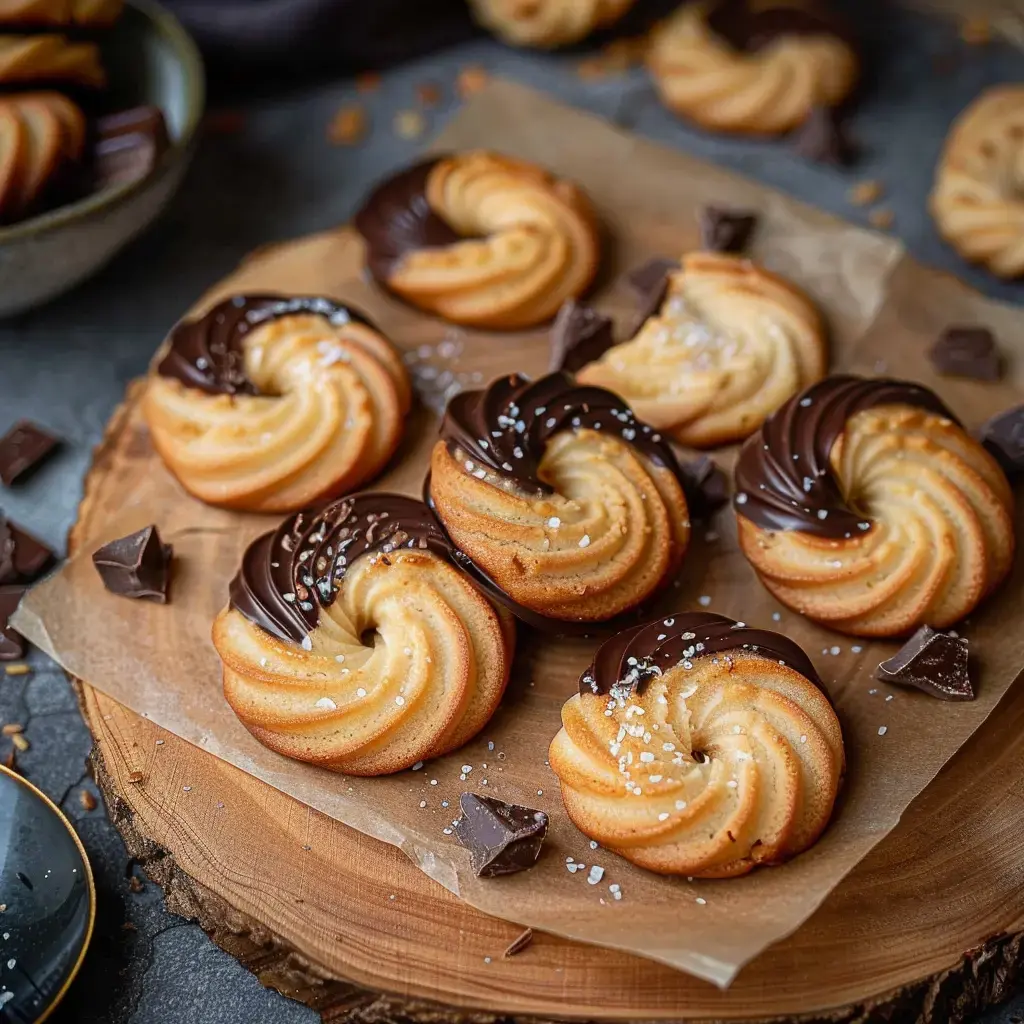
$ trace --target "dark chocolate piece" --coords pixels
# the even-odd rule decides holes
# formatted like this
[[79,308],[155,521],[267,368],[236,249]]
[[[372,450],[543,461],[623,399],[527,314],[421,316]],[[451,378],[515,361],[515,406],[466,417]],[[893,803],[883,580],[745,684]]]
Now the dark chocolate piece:
[[614,690],[624,695],[634,691],[641,695],[651,679],[687,661],[735,650],[759,655],[776,662],[781,661],[820,687],[821,682],[812,663],[804,651],[793,641],[779,633],[745,626],[730,618],[708,612],[679,612],[619,632],[599,647],[591,664],[579,678],[580,695],[608,696]]
[[852,163],[856,155],[855,148],[847,135],[839,114],[831,107],[816,106],[812,109],[808,116],[795,131],[791,137],[796,151],[801,157],[815,162],[842,167]]
[[18,525],[4,517],[0,511],[0,585],[32,583],[40,577],[54,561],[54,552],[45,544]]
[[710,30],[741,52],[755,52],[768,46],[780,37],[796,35],[832,35],[852,44],[848,27],[831,9],[823,4],[809,3],[798,6],[792,3],[781,2],[774,6],[769,3],[754,3],[749,0],[719,0],[708,13],[706,20]]
[[626,274],[626,280],[635,293],[639,301],[646,303],[651,292],[655,290],[662,290],[666,279],[668,275],[680,269],[680,261],[661,257],[655,257]]
[[446,535],[424,503],[402,495],[367,492],[333,501],[316,512],[304,511],[286,518],[277,530],[261,535],[246,549],[240,569],[230,584],[230,605],[260,628],[285,640],[301,643],[318,624],[320,609],[332,605],[346,572],[363,554],[379,552],[383,555],[404,549],[427,550],[458,568],[463,567]]
[[546,494],[551,490],[539,477],[537,471],[549,439],[559,432],[583,428],[603,430],[628,442],[657,465],[679,475],[679,467],[671,447],[653,428],[637,420],[624,400],[603,388],[577,385],[567,373],[553,373],[533,382],[518,374],[497,379],[484,390],[462,391],[449,401],[439,432],[450,448],[480,468],[488,470],[529,491]]
[[98,189],[106,189],[144,179],[149,176],[170,144],[164,115],[158,107],[149,104],[100,117],[97,122],[97,138],[94,154],[96,185]]
[[1,586],[0,591],[0,661],[9,661],[18,660],[24,657],[26,649],[25,640],[9,624],[9,620],[16,609],[27,588],[23,586]]
[[703,455],[690,462],[680,461],[681,480],[691,517],[698,519],[707,519],[729,502],[729,484],[726,474],[711,457]]
[[545,812],[470,793],[463,793],[460,798],[462,814],[454,823],[455,834],[459,842],[470,851],[473,870],[478,877],[493,877],[511,874],[530,868],[536,863],[548,828],[548,817]]
[[745,250],[757,223],[757,215],[751,211],[736,210],[712,205],[708,205],[701,210],[698,216],[702,249],[713,252],[738,254]]
[[1024,404],[999,412],[983,425],[979,433],[980,439],[987,450],[995,457],[1011,481],[1024,476]]
[[29,421],[21,421],[13,426],[0,440],[0,480],[5,485],[10,486],[38,467],[60,445],[60,439],[43,428]]
[[993,334],[988,328],[981,326],[954,326],[946,329],[928,350],[928,357],[935,369],[940,375],[985,381],[998,381],[1003,375],[1003,362]]
[[[671,273],[680,268],[679,264],[666,261],[652,261],[634,272],[638,294],[637,309],[634,318],[627,331],[627,338],[635,337],[649,318],[659,313],[668,291]],[[639,283],[647,281],[647,291],[639,291]],[[657,274],[657,266],[660,262],[665,268],[659,276]]]
[[967,701],[975,698],[968,671],[968,645],[965,639],[937,631],[926,625],[920,628],[893,657],[880,663],[875,677],[882,682],[913,686],[938,699],[949,701]]
[[885,405],[905,405],[920,408],[957,423],[956,418],[934,393],[919,384],[882,378],[867,379],[849,375],[837,375],[824,379],[785,402],[744,444],[736,464],[734,506],[737,513],[766,530],[796,530],[828,538],[846,538],[871,529],[871,522],[848,506],[830,465],[830,452],[849,418],[861,411]]
[[352,321],[367,324],[371,323],[363,314],[332,299],[311,296],[289,297],[267,294],[233,296],[218,303],[202,316],[181,321],[172,330],[167,343],[167,352],[157,368],[157,373],[209,394],[257,394],[258,390],[245,373],[243,344],[247,333],[266,322],[291,315],[319,315],[336,327]]
[[366,243],[366,261],[371,275],[385,287],[393,271],[407,253],[426,248],[437,248],[452,245],[463,238],[430,207],[426,194],[429,175],[443,157],[435,157],[401,171],[377,186],[364,201],[352,222]]
[[612,319],[590,307],[569,299],[562,305],[550,331],[551,354],[549,368],[552,373],[561,370],[574,373],[598,359],[615,344]]
[[153,525],[104,545],[91,556],[107,590],[115,594],[129,598],[150,600],[160,603],[167,603],[173,547],[162,544],[157,527]]

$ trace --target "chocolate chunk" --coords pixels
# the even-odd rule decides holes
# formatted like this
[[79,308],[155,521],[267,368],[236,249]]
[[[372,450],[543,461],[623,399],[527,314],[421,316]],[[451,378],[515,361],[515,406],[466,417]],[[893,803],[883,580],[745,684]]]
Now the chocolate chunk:
[[160,109],[151,105],[144,105],[101,117],[97,123],[97,140],[94,155],[97,189],[106,189],[143,179],[150,174],[163,154],[170,146],[164,115]]
[[680,461],[681,480],[691,517],[706,520],[729,501],[729,487],[726,475],[710,456],[703,455],[690,462]]
[[708,205],[698,213],[702,248],[711,252],[730,253],[736,254],[744,251],[757,223],[757,216],[753,212]]
[[792,139],[797,153],[806,159],[821,163],[837,166],[846,166],[853,162],[855,151],[835,110],[830,107],[817,106],[813,108],[809,115],[793,134]]
[[473,870],[478,877],[492,877],[514,873],[530,868],[536,863],[548,826],[548,816],[544,812],[469,793],[462,793],[460,800],[462,815],[454,824],[456,837],[463,846],[470,850]]
[[0,440],[0,480],[8,487],[37,467],[47,458],[60,443],[58,438],[30,421],[21,421],[13,426]]
[[147,599],[162,603],[167,603],[170,568],[173,550],[171,545],[162,545],[156,525],[152,525],[126,537],[112,541],[97,550],[93,555],[93,561],[107,589],[113,593],[133,599]]
[[928,358],[940,375],[985,381],[995,381],[1001,379],[1003,368],[1001,356],[992,333],[988,328],[980,326],[955,326],[946,329],[928,351]]
[[879,665],[876,678],[884,682],[913,686],[939,699],[950,701],[973,700],[975,696],[968,674],[968,646],[966,640],[937,631],[926,625],[920,628],[894,656]]
[[667,276],[681,267],[679,261],[661,257],[655,257],[626,274],[626,280],[641,301],[646,300],[652,290],[662,288]]
[[532,942],[534,934],[532,928],[526,928],[505,950],[503,956],[506,959],[516,955],[528,947]]
[[595,361],[614,345],[613,326],[610,318],[590,307],[569,299],[561,307],[550,332],[550,372],[561,370],[576,373],[586,365]]
[[0,661],[15,661],[24,657],[26,648],[24,639],[9,626],[9,618],[12,616],[27,588],[23,586],[2,586],[0,590]]
[[980,430],[979,437],[983,444],[998,461],[1007,475],[1012,480],[1024,476],[1024,405],[1020,405],[999,413],[987,421]]
[[6,519],[0,511],[0,585],[33,583],[51,565],[55,557],[53,552],[49,547],[18,525]]

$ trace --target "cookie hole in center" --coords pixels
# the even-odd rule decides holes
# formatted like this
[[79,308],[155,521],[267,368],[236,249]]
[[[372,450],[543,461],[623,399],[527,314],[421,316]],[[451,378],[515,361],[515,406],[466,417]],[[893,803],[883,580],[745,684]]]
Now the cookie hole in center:
[[377,639],[380,635],[375,628],[370,627],[363,630],[360,636],[360,641],[363,646],[373,650],[376,645]]
[[702,764],[710,760],[709,756],[703,750],[692,750],[691,755],[696,762]]

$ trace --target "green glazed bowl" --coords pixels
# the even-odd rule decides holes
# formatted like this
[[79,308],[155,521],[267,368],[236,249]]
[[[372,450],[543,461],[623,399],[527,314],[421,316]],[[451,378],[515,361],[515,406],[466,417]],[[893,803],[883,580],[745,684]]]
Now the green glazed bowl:
[[128,0],[122,19],[100,41],[110,80],[110,109],[123,109],[148,102],[162,108],[172,144],[147,178],[101,192],[0,230],[0,317],[23,312],[52,299],[95,273],[160,214],[180,184],[193,150],[204,105],[205,79],[202,62],[195,44],[173,16],[151,0]]

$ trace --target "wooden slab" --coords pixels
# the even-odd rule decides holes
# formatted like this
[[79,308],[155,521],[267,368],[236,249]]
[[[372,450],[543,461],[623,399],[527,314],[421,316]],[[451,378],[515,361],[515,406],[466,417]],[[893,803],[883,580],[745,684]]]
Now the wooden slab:
[[[472,910],[419,871],[399,850],[353,831],[153,725],[84,684],[78,684],[84,713],[95,738],[94,769],[129,851],[167,891],[170,908],[198,920],[214,938],[268,983],[337,1019],[358,1007],[358,1020],[438,1021],[581,1017],[606,1020],[758,1020],[793,1016],[840,1021],[878,1017],[946,1021],[1006,997],[1024,963],[1024,857],[1024,690],[1017,688],[905,816],[900,826],[855,870],[801,930],[747,967],[727,992],[650,961],[542,935],[515,958],[501,957],[521,929]],[[70,545],[73,550],[116,510],[125,492],[137,437],[124,428],[140,393],[135,385],[113,419],[95,459]],[[287,247],[254,256],[242,270],[258,271],[261,261],[287,262]],[[129,774],[142,771],[144,784],[129,783]]]

